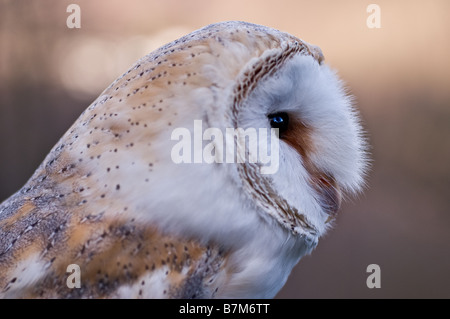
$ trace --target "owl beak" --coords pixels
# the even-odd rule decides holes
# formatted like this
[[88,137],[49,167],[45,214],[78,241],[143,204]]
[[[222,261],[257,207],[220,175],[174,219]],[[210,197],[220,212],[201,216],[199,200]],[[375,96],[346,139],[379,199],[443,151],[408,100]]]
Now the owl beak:
[[315,187],[319,195],[320,199],[320,204],[323,209],[328,215],[328,217],[325,223],[327,223],[336,218],[339,209],[341,204],[342,193],[334,178],[326,174],[320,174],[316,179]]

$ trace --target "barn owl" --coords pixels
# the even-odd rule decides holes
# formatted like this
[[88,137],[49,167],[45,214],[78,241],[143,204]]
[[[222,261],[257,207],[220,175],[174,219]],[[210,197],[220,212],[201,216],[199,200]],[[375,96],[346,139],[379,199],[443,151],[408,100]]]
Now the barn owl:
[[[286,33],[263,26],[233,21],[210,25],[163,46],[136,62],[130,69],[111,84],[82,114],[57,143],[24,187],[0,204],[0,296],[4,298],[273,298],[284,285],[293,267],[316,247],[318,240],[332,225],[343,195],[360,192],[367,164],[366,143],[359,117],[340,79],[325,63],[321,49]],[[203,132],[208,128],[273,128],[278,145],[279,165],[272,174],[263,174],[262,163],[246,161],[226,162],[177,162],[173,160],[174,129],[184,128],[193,133],[195,121],[201,121]],[[79,266],[79,287],[68,285],[69,265]],[[237,146],[237,138],[226,142],[224,150]],[[222,140],[211,138],[209,142],[217,146]]]

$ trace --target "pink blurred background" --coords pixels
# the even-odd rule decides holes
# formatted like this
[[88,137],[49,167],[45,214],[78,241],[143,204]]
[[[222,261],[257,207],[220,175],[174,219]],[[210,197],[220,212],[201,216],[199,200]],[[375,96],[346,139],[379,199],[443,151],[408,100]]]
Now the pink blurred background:
[[[221,0],[167,1],[45,0],[36,1],[0,0],[0,202],[20,188],[31,175],[51,148],[85,108],[118,76],[127,70],[133,62],[163,44],[210,23],[228,20],[243,20],[280,29],[321,47],[329,64],[338,71],[355,97],[367,129],[372,147],[373,166],[368,178],[368,188],[364,194],[344,204],[334,228],[320,241],[317,249],[298,264],[278,298],[450,298],[450,1],[400,0],[395,1],[333,0],[305,1]],[[81,29],[70,29],[66,27],[67,5],[77,3],[81,9]],[[368,264],[378,264],[381,269],[381,289],[369,289],[366,285]],[[381,28],[368,28],[366,21],[370,14],[366,10],[371,2],[380,6]]]

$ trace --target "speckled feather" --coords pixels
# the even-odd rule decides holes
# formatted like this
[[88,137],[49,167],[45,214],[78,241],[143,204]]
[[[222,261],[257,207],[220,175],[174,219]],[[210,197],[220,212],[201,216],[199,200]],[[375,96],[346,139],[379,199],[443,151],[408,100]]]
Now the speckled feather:
[[[250,279],[243,278],[247,265],[236,261],[243,252],[245,223],[226,229],[204,227],[200,235],[194,219],[174,216],[189,208],[189,213],[203,213],[208,205],[194,207],[202,191],[205,197],[216,190],[245,180],[236,188],[242,190],[228,195],[236,198],[237,204],[249,210],[269,212],[270,217],[250,217],[261,221],[261,230],[280,222],[280,242],[296,236],[303,238],[301,242],[288,245],[289,254],[304,255],[317,244],[318,230],[308,217],[290,206],[272,190],[271,182],[265,178],[260,184],[252,166],[242,165],[220,185],[205,182],[205,188],[189,197],[181,194],[193,185],[177,190],[179,166],[174,168],[167,145],[173,128],[182,127],[196,119],[201,119],[212,127],[234,127],[238,125],[239,109],[258,81],[271,75],[294,54],[312,56],[318,64],[324,60],[320,50],[290,35],[266,27],[240,22],[227,22],[206,27],[164,46],[138,61],[131,69],[111,84],[86,110],[55,146],[23,188],[0,205],[0,296],[8,298],[194,298],[268,296],[264,293],[250,295],[244,287],[259,286]],[[68,264],[78,264],[81,269],[81,289],[69,289],[66,284]],[[197,175],[204,165],[191,171],[181,164],[187,175],[184,179],[215,180],[213,164]],[[299,146],[294,138],[290,143],[301,150],[308,149],[304,138]],[[224,239],[239,234],[243,238],[229,243]],[[291,269],[300,257],[289,263]],[[211,207],[211,215],[220,208]],[[287,273],[279,277],[286,281]]]

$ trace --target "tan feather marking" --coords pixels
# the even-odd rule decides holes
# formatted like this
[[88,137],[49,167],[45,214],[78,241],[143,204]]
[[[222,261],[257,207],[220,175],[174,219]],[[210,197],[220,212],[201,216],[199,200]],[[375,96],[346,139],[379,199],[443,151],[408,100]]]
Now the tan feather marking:
[[[21,283],[22,279],[22,273],[26,273],[30,265],[29,262],[31,260],[35,260],[42,250],[44,244],[42,241],[36,240],[28,245],[24,246],[19,249],[14,250],[13,258],[9,262],[4,265],[0,272],[0,295],[9,291],[16,284]],[[36,280],[38,280],[38,274],[36,274]],[[22,293],[21,291],[20,297]]]
[[1,227],[3,231],[7,231],[9,227],[13,227],[16,222],[21,219],[28,215],[30,212],[36,208],[32,201],[28,200],[25,200],[21,207],[17,209],[16,213],[5,219],[1,221],[0,222],[0,227]]
[[[188,286],[193,284],[191,278],[198,277],[203,285],[217,275],[221,268],[214,265],[223,265],[223,261],[226,256],[216,248],[204,246],[193,240],[183,240],[175,237],[162,234],[154,228],[143,228],[135,224],[104,220],[100,223],[82,224],[74,228],[70,228],[67,233],[69,241],[65,250],[55,253],[55,258],[48,276],[34,288],[33,297],[79,297],[104,298],[113,297],[113,292],[122,285],[139,284],[139,279],[145,274],[149,274],[163,267],[167,267],[166,280],[170,288],[165,292],[166,296],[187,297],[183,295],[190,291],[200,290],[200,282],[196,282],[192,288]],[[82,289],[70,289],[66,287],[67,269],[68,264],[79,264],[81,272]],[[202,267],[208,270],[203,274],[197,273]],[[107,228],[102,226],[110,224]],[[211,290],[216,287],[212,285]]]

